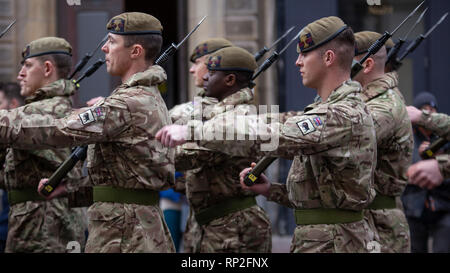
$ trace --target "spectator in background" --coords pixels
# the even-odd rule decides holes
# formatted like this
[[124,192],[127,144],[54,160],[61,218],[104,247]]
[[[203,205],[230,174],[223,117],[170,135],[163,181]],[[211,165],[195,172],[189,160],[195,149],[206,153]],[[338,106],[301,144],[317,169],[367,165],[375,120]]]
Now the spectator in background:
[[[411,240],[411,252],[415,253],[438,252],[450,252],[450,180],[446,180],[439,186],[430,190],[424,189],[414,185],[408,184],[403,194],[402,199],[405,211],[410,228]],[[421,161],[420,154],[434,141],[439,137],[432,132],[420,126],[413,125],[415,147],[413,155],[413,163]],[[433,94],[427,92],[423,92],[418,94],[414,100],[414,106],[421,110],[426,110],[432,113],[436,113],[437,109],[437,101]],[[438,152],[441,153],[448,153],[450,149],[449,143]],[[428,248],[428,244],[429,238],[433,238],[433,243],[431,251]]]
[[[163,212],[165,220],[168,226],[170,232],[177,252],[179,252],[180,245],[180,241],[182,236],[181,228],[181,224],[182,194],[174,191],[171,187],[170,189],[164,191],[160,191],[160,207]],[[175,179],[181,179],[183,175],[181,172],[175,172]]]

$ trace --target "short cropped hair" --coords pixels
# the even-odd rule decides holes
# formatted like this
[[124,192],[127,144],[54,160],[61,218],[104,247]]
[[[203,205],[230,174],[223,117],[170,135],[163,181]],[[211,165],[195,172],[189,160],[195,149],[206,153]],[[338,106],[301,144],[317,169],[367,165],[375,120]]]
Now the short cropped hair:
[[251,78],[252,80],[253,73],[244,71],[224,71],[225,73],[225,75],[234,74],[236,77],[236,81],[237,85],[241,87],[245,87],[249,85],[251,82]]
[[146,62],[153,63],[156,59],[157,55],[160,53],[162,45],[163,40],[161,35],[151,34],[147,34],[143,35],[124,35],[124,46],[128,48],[135,44],[139,44],[144,48],[145,52],[145,58]]
[[40,62],[44,63],[45,61],[49,61],[53,63],[55,65],[57,72],[58,78],[60,79],[64,78],[64,79],[68,77],[71,71],[72,65],[72,57],[68,55],[64,54],[46,54],[48,55],[44,55],[36,57]]
[[349,27],[338,35],[338,36],[328,43],[327,43],[319,48],[321,55],[325,54],[326,50],[330,50],[334,51],[337,56],[338,63],[341,68],[350,70],[354,56],[355,52],[355,40],[353,30]]

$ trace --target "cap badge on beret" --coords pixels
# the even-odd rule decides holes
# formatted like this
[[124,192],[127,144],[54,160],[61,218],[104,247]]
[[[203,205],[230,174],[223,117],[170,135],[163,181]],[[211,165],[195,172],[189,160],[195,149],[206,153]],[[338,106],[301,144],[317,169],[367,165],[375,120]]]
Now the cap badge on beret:
[[307,33],[305,34],[300,36],[299,43],[299,47],[301,51],[314,45],[314,42],[312,38],[311,33]]
[[125,20],[123,19],[114,19],[111,23],[108,29],[111,30],[113,30],[117,32],[124,32]]
[[22,57],[25,58],[25,57],[30,55],[30,49],[31,51],[30,46],[31,45],[27,45],[25,49],[22,53]]
[[209,59],[208,68],[216,68],[220,67],[221,61],[221,56],[214,56]]
[[197,55],[203,54],[203,55],[208,53],[208,47],[207,43],[202,44],[204,45],[200,45],[196,47],[195,51]]

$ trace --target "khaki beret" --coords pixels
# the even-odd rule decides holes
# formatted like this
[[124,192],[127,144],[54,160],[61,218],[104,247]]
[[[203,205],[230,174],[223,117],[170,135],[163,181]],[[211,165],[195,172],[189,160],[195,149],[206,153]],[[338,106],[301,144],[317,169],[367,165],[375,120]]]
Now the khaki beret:
[[25,47],[22,52],[23,61],[29,58],[34,57],[51,54],[65,54],[71,56],[72,50],[71,46],[65,39],[56,37],[45,37],[33,41],[27,45]]
[[210,54],[220,49],[227,47],[233,46],[233,44],[229,41],[223,38],[213,38],[208,40],[207,40],[200,43],[195,47],[191,55],[190,60],[191,62],[195,62],[195,60],[205,55]]
[[137,12],[129,12],[127,13],[123,13],[112,18],[108,23],[106,27],[109,32],[114,34],[125,35],[134,35],[153,34],[157,34],[162,35],[163,28],[159,20],[153,16],[148,14]]
[[334,16],[322,18],[311,23],[304,27],[300,33],[299,38],[299,42],[297,45],[297,52],[307,52],[319,47],[334,39],[336,37],[343,31],[349,27],[339,18]]
[[[363,32],[358,32],[354,34],[355,36],[355,56],[356,56],[367,53],[369,48],[383,35],[381,34],[376,32],[368,31],[361,31]],[[386,43],[386,48],[388,43]],[[393,44],[392,40],[391,41]]]
[[242,48],[234,46],[223,48],[211,54],[211,55],[205,63],[207,66],[208,70],[217,71],[244,71],[253,73],[257,66],[254,56],[246,50]]

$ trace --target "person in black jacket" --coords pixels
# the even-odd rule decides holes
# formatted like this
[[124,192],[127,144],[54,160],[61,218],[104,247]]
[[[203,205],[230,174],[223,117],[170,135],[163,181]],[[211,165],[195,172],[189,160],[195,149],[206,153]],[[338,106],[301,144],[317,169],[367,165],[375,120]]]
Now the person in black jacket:
[[[450,252],[450,180],[445,180],[441,185],[431,190],[424,189],[414,185],[408,184],[402,196],[403,205],[410,229],[411,241],[411,253],[421,253],[432,252],[435,253],[442,252],[446,253]],[[413,126],[415,147],[413,155],[413,164],[422,160],[420,153],[426,149],[429,144],[436,140],[440,136],[437,136],[430,131],[418,126]],[[437,111],[437,101],[433,94],[427,92],[423,92],[418,94],[414,100],[414,106],[421,110],[425,109],[433,113]],[[438,152],[447,154],[450,150],[450,145],[448,144]],[[432,238],[432,247],[431,251],[428,248],[428,244],[429,238]]]

